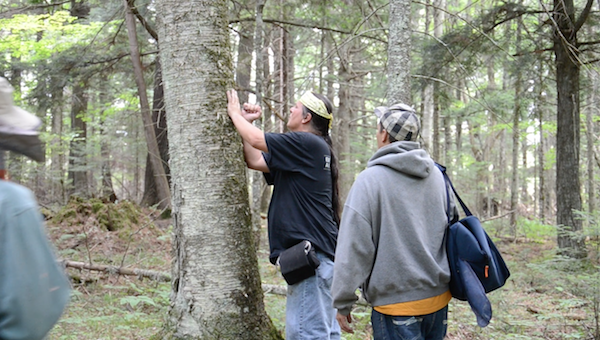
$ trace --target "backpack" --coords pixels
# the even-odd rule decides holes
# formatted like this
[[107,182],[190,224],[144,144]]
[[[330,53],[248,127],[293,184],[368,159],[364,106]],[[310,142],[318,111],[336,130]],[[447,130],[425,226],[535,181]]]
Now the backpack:
[[17,184],[0,180],[0,340],[36,340],[43,339],[60,317],[70,297],[70,284],[62,268],[57,264],[53,250],[47,238],[43,223],[43,219],[33,194],[26,188]]
[[443,175],[446,182],[447,204],[447,211],[450,211],[450,197],[448,187],[449,185],[467,217],[461,219],[448,217],[449,224],[446,236],[446,249],[451,273],[450,290],[453,297],[468,302],[476,316],[478,325],[483,328],[488,325],[492,317],[492,311],[491,304],[486,294],[503,286],[511,274],[501,255],[476,216],[473,216],[456,191],[446,172],[446,168],[437,164]]

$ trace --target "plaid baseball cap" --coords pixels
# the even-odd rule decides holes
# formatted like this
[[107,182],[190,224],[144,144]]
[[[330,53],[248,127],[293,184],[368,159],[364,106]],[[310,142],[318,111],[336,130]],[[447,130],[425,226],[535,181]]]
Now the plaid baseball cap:
[[403,103],[399,103],[388,107],[383,106],[375,108],[374,112],[379,119],[384,129],[397,141],[417,141],[421,128],[420,121],[413,108]]

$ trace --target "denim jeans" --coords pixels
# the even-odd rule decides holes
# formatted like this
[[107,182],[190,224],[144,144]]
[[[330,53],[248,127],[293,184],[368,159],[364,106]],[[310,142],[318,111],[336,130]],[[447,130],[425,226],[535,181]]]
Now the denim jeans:
[[447,329],[447,320],[448,306],[447,306],[438,311],[427,315],[419,316],[391,316],[382,314],[373,309],[371,319],[373,330],[375,340],[440,340],[445,337]]
[[302,281],[293,285],[288,285],[286,307],[286,340],[318,340],[322,339],[327,340],[337,340],[341,338],[341,331],[336,319],[337,311],[333,308],[331,292],[330,291],[333,275],[334,262],[322,253],[317,252],[317,256],[320,260],[320,264],[316,271],[316,275]]

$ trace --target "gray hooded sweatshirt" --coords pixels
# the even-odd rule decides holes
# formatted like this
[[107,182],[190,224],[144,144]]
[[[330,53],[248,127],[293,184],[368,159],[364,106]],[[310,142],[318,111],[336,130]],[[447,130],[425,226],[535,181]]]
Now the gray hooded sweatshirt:
[[402,141],[393,143],[380,148],[368,162],[368,167],[357,178],[350,191],[343,210],[336,251],[332,294],[334,306],[343,315],[348,315],[357,299],[356,289],[360,287],[367,301],[373,306],[379,306],[425,299],[445,293],[449,288],[450,275],[444,237],[447,224],[446,185],[442,174],[425,150],[419,148],[419,143]]

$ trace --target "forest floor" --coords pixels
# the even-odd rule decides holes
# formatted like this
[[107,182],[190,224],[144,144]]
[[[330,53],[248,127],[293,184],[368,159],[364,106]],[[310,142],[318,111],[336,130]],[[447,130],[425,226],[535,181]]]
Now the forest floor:
[[[530,231],[527,238],[494,238],[512,274],[506,286],[488,295],[492,303],[493,315],[491,323],[485,328],[479,328],[468,304],[454,299],[450,302],[447,339],[598,339],[598,297],[600,286],[599,269],[588,261],[565,261],[555,256],[556,248],[554,237],[546,233],[532,238]],[[44,211],[48,219],[46,227],[61,259],[98,265],[152,270],[170,274],[172,221],[160,218],[156,211],[140,208],[130,203],[108,204],[74,201],[58,212]],[[105,272],[68,267],[74,288],[70,304],[47,339],[149,339],[160,331],[168,310],[171,284],[146,278],[116,274],[114,268]],[[276,268],[268,263],[268,249],[264,227],[258,257],[263,284],[286,286]],[[267,293],[265,297],[265,306],[275,326],[283,332],[285,321],[285,296]],[[343,339],[371,339],[371,331],[369,327],[370,307],[358,307],[353,311],[355,335],[344,334]]]

